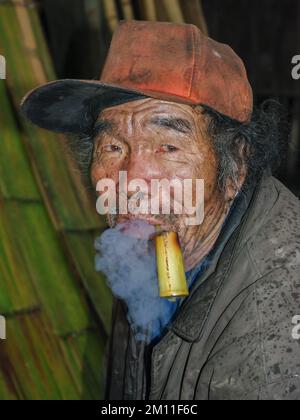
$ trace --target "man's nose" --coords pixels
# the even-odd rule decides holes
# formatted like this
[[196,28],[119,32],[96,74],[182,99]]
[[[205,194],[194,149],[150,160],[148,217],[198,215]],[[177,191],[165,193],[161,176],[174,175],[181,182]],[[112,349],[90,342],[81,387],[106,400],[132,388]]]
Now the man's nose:
[[159,178],[160,170],[159,166],[155,158],[155,153],[149,149],[141,149],[139,150],[135,150],[131,153],[129,158],[125,169],[123,169],[127,171],[128,182],[138,179],[142,179],[150,184],[152,179],[156,179]]

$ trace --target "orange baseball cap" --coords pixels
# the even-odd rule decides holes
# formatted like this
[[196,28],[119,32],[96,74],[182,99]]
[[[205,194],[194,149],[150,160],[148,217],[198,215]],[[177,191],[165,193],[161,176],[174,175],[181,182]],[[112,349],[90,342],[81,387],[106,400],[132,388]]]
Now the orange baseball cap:
[[39,126],[54,131],[76,133],[84,133],[89,131],[102,109],[144,98],[152,98],[191,105],[206,105],[225,115],[241,122],[246,122],[251,118],[253,107],[253,95],[243,62],[229,46],[215,41],[204,35],[195,25],[158,22],[132,21],[122,21],[114,33],[104,68],[99,80],[81,80],[67,79],[50,82],[36,88],[28,93],[21,102],[21,111],[30,121]]

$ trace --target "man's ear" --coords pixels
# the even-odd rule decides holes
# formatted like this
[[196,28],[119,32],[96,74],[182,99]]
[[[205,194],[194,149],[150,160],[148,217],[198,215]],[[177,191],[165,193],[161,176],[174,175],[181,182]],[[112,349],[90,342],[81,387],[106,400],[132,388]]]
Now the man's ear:
[[232,177],[228,179],[226,186],[226,201],[230,203],[234,200],[242,188],[245,182],[247,175],[248,168],[247,165],[247,159],[249,155],[249,148],[245,143],[241,145],[239,152],[239,156],[238,161],[236,165],[236,173]]

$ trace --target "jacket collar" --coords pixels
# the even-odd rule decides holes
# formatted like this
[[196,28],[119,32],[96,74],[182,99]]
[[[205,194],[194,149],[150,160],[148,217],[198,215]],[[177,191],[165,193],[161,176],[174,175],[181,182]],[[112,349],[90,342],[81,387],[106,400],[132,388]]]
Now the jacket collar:
[[273,205],[277,198],[276,189],[273,182],[273,179],[267,172],[256,187],[248,190],[240,196],[234,210],[223,227],[216,244],[212,252],[209,266],[200,276],[194,285],[188,298],[184,300],[173,322],[169,327],[175,334],[188,341],[198,341],[211,307],[221,285],[225,275],[229,268],[236,253],[258,229],[263,222],[264,216]]

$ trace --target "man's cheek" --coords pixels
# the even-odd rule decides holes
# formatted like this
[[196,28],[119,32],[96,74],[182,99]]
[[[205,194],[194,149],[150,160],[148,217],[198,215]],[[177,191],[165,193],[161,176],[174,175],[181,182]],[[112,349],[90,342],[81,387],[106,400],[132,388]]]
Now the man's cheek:
[[94,165],[91,169],[91,178],[95,186],[96,186],[99,181],[103,179],[109,179],[117,183],[118,177],[118,172],[119,174],[118,167],[115,166],[117,165],[106,165],[100,164],[102,165],[96,164],[98,165]]
[[205,182],[205,200],[208,201],[217,193],[218,189],[218,173],[217,166],[214,162],[207,159],[205,162],[203,162],[201,166],[199,165],[200,170],[198,170],[195,178],[199,179],[203,179]]

